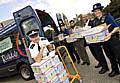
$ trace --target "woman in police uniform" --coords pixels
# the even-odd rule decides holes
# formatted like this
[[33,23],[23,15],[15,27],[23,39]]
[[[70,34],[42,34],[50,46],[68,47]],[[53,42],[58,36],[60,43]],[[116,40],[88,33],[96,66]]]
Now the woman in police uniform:
[[89,22],[89,26],[90,26],[94,27],[99,25],[105,23],[108,25],[111,24],[111,26],[107,29],[109,30],[109,34],[107,34],[105,38],[105,42],[95,44],[91,44],[90,47],[91,51],[93,54],[94,56],[95,54],[95,59],[96,57],[102,67],[102,69],[98,72],[101,74],[102,74],[108,71],[108,68],[107,63],[103,54],[102,48],[102,46],[104,50],[106,54],[106,55],[109,59],[111,64],[112,70],[110,74],[109,72],[109,77],[114,77],[114,76],[119,74],[119,71],[116,59],[115,54],[112,48],[113,47],[113,43],[115,43],[114,40],[117,40],[117,35],[116,37],[117,33],[115,32],[117,32],[119,28],[113,17],[109,14],[105,14],[102,12],[103,8],[100,3],[97,3],[93,5],[93,8],[92,13],[93,11],[96,17],[94,18],[95,19]]

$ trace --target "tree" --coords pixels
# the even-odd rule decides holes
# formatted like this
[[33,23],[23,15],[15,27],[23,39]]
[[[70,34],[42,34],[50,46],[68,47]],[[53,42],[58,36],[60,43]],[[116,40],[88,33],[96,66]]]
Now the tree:
[[104,12],[106,13],[110,13],[116,18],[120,17],[120,0],[109,0],[111,1],[109,5],[106,5],[108,6],[104,8]]

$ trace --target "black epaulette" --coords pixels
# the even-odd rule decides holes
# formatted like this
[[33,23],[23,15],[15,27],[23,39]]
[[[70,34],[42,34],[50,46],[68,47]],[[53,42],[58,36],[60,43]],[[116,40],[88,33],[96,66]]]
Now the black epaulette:
[[32,50],[35,45],[36,44],[34,44],[33,43],[30,47]]
[[41,40],[48,40],[45,38],[41,38]]
[[49,52],[47,52],[47,57],[49,54]]

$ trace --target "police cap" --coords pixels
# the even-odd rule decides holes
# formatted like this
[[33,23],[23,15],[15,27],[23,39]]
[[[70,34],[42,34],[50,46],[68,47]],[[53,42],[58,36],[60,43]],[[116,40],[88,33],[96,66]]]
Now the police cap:
[[30,31],[26,34],[30,37],[31,36],[39,33],[39,30],[37,29],[35,29]]
[[105,7],[100,4],[102,3],[97,3],[93,5],[93,9],[92,12],[93,12],[98,9],[102,10],[102,9]]

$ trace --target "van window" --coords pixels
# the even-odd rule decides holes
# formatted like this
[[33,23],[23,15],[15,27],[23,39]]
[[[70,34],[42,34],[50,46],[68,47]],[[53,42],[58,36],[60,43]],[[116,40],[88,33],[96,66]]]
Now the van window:
[[11,38],[9,37],[6,38],[0,41],[0,53],[4,52],[12,48],[13,46],[12,41],[11,43]]
[[32,18],[25,20],[22,24],[22,26],[24,30],[26,33],[31,30],[34,29],[39,29],[39,27],[35,19],[36,18]]
[[14,32],[12,33],[7,34],[1,38],[0,39],[0,53],[2,53],[9,50],[13,48],[15,49],[16,47],[15,41],[16,43],[15,38],[16,40],[16,34]]
[[6,34],[3,38],[0,38],[0,61],[0,65],[3,65],[1,63],[5,63],[4,64],[6,63],[7,65],[7,62],[11,61],[18,58],[18,52],[16,50],[16,45],[15,40],[16,34],[14,33],[8,33],[10,34]]

